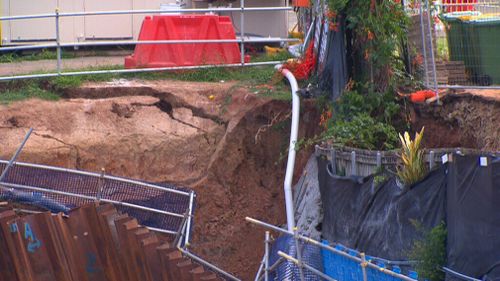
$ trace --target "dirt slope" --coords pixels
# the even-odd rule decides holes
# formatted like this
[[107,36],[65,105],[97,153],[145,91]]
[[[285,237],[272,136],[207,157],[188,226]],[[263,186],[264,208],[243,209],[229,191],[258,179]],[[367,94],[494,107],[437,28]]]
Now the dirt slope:
[[[69,99],[56,102],[31,100],[0,107],[0,157],[5,159],[10,157],[30,126],[36,129],[19,159],[23,161],[95,171],[105,168],[107,173],[157,182],[168,182],[193,188],[198,192],[192,249],[208,260],[247,280],[251,279],[256,271],[263,252],[263,230],[249,225],[243,220],[246,215],[278,224],[285,223],[282,187],[284,164],[280,159],[288,144],[290,103],[262,98],[229,83],[155,82],[134,82],[120,81],[114,83],[92,84],[67,93]],[[306,103],[302,108],[300,137],[314,135],[319,118],[313,103]],[[308,153],[299,153],[299,161],[295,171],[301,171]]]
[[414,105],[411,110],[412,114],[411,120],[413,129],[418,130],[425,125],[425,130],[424,145],[429,148],[458,147],[474,148],[489,151],[500,151],[500,93],[497,92],[495,97],[484,94],[479,94],[472,91],[474,93],[447,94],[442,99],[442,105]]

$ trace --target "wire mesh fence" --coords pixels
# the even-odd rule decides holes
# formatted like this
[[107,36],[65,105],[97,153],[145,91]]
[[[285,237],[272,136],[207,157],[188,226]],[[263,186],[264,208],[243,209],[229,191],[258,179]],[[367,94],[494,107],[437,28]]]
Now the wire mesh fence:
[[[101,174],[23,163],[17,163],[10,168],[1,184],[4,187],[9,188],[0,190],[0,198],[21,201],[28,204],[40,205],[52,211],[64,211],[96,201],[114,203],[119,211],[127,213],[136,218],[142,225],[163,230],[167,233],[177,233],[185,216],[189,216],[193,213],[194,203],[192,199],[193,195],[191,191],[168,185],[157,185]],[[0,161],[0,172],[7,167],[7,161]],[[192,224],[191,218],[188,224]]]
[[500,88],[500,54],[497,47],[500,43],[500,0],[440,0],[436,1],[418,0],[405,3],[406,9],[412,19],[412,26],[409,34],[409,38],[413,59],[419,67],[416,72],[421,75],[425,86],[435,89],[440,88]]

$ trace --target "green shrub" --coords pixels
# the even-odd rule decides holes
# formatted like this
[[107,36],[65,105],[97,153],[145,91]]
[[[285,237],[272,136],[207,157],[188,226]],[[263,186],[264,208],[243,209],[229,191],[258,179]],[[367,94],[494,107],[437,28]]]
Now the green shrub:
[[375,93],[362,84],[357,90],[346,91],[333,105],[333,118],[326,125],[327,129],[320,139],[330,139],[336,144],[350,146],[363,149],[380,150],[391,150],[397,148],[398,144],[398,136],[396,128],[392,125],[397,118],[400,111],[400,107],[395,98],[394,94],[390,92],[384,93]]
[[409,254],[410,259],[418,261],[416,267],[416,269],[421,279],[426,279],[430,281],[441,281],[445,279],[445,274],[441,269],[446,263],[446,244],[447,230],[445,224],[441,223],[429,231],[422,231],[421,226],[416,226],[418,231],[423,232],[424,236],[422,240],[415,241],[412,249]]
[[389,124],[378,121],[365,113],[359,113],[350,120],[337,120],[326,132],[326,136],[332,138],[336,144],[346,145],[358,148],[374,150],[390,150],[395,148],[398,140],[397,133],[394,127]]
[[396,101],[394,93],[390,91],[383,93],[376,93],[368,89],[364,86],[361,86],[359,90],[355,91],[346,91],[334,104],[334,118],[339,119],[348,119],[360,113],[366,113],[377,120],[377,121],[390,123],[393,121],[400,111],[400,106]]

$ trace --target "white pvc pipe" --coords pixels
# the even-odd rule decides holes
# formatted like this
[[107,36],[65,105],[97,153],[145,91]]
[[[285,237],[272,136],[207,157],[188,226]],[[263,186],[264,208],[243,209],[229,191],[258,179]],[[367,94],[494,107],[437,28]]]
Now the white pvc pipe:
[[297,93],[298,89],[298,84],[293,74],[288,70],[282,68],[282,65],[276,65],[276,67],[288,80],[291,86],[292,102],[292,118],[290,138],[289,150],[284,185],[285,199],[288,231],[293,232],[295,227],[294,210],[292,191],[292,183],[296,154],[296,146],[298,135],[300,108],[300,99]]

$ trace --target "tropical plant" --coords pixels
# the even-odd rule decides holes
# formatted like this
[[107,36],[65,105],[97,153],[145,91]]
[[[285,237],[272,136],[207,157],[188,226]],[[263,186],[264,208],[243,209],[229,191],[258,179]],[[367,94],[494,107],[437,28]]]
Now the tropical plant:
[[400,133],[399,136],[402,147],[401,157],[402,163],[402,168],[398,168],[397,174],[399,178],[404,184],[408,186],[413,184],[423,179],[426,175],[427,171],[424,159],[424,152],[421,146],[421,142],[423,137],[424,131],[424,127],[422,127],[421,131],[416,133],[414,140],[411,140],[408,132],[405,132],[403,137]]

